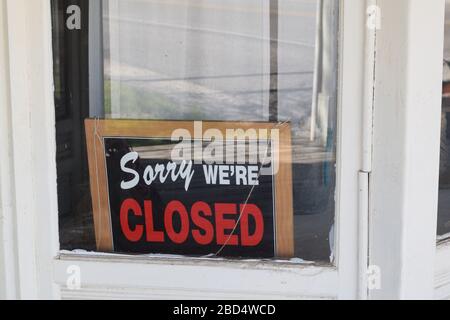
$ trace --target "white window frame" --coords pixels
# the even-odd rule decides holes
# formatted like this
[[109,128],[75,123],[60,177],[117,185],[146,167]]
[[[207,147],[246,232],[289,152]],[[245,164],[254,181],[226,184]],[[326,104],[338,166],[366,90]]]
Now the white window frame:
[[[348,299],[361,297],[361,288],[365,289],[364,279],[366,243],[360,241],[367,231],[360,232],[358,216],[366,216],[368,212],[360,212],[358,176],[363,158],[362,127],[363,111],[360,105],[372,84],[370,77],[365,77],[365,66],[372,63],[365,54],[366,24],[366,2],[358,0],[340,1],[339,72],[338,95],[338,116],[335,266],[256,262],[214,261],[198,259],[139,258],[116,255],[59,253],[56,172],[56,153],[53,90],[52,38],[49,0],[5,0],[0,3],[0,69],[10,71],[0,83],[1,97],[0,112],[8,117],[0,117],[0,141],[7,152],[0,152],[0,212],[3,218],[0,222],[0,274],[6,282],[0,293],[10,298],[256,298],[303,298]],[[81,271],[81,290],[66,290],[67,266],[78,265]]]

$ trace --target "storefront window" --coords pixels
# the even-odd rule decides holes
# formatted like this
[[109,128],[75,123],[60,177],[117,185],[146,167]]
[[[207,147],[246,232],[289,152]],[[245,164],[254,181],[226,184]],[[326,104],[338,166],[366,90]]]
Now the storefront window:
[[[141,254],[161,253],[195,256],[246,258],[275,258],[281,242],[292,242],[292,253],[279,256],[321,262],[329,260],[333,250],[334,235],[337,98],[337,66],[338,0],[301,1],[283,0],[222,1],[218,0],[103,0],[95,4],[86,0],[53,1],[54,59],[58,160],[58,184],[61,248],[67,250],[79,249]],[[191,125],[218,130],[224,134],[226,130],[243,128],[253,130],[281,128],[279,158],[284,173],[262,176],[261,171],[265,164],[259,157],[254,166],[243,166],[226,162],[216,170],[227,170],[219,184],[201,182],[197,175],[181,174],[168,185],[170,168],[176,170],[169,156],[178,142],[163,134]],[[72,4],[81,8],[81,29],[68,29],[66,22],[70,15],[66,10]],[[197,164],[194,150],[191,169],[206,176],[209,169],[205,155]],[[231,142],[244,147],[240,151],[250,158],[252,138]],[[292,233],[280,234],[280,230],[291,230],[285,225],[278,229],[285,218],[292,221]],[[110,219],[106,225],[100,220],[107,205]],[[99,141],[105,159],[103,163],[97,158]],[[125,165],[127,154],[134,152],[138,157]],[[201,136],[188,139],[192,143],[204,138],[205,131],[201,131]],[[134,172],[141,178],[131,187]],[[100,194],[103,189],[107,201],[102,203]],[[99,165],[106,175],[99,179]],[[252,239],[261,243],[251,248]],[[123,132],[120,140],[113,132]],[[109,233],[110,237],[104,237],[100,232]],[[266,146],[274,147],[272,139]],[[258,239],[259,227],[264,229]],[[102,241],[112,245],[98,245]],[[261,212],[261,221],[256,213]]]

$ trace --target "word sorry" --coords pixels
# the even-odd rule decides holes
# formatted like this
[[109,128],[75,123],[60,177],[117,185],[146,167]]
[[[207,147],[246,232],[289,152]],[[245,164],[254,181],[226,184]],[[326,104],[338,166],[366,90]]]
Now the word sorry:
[[[187,162],[183,161],[178,165],[173,162],[166,163],[167,165],[158,164],[153,168],[151,165],[146,167],[143,174],[143,179],[146,184],[150,185],[159,178],[159,182],[163,183],[170,177],[173,183],[180,178],[185,180],[185,190],[188,191],[190,183],[194,174],[192,167],[192,161]],[[138,152],[130,152],[122,157],[120,164],[122,171],[133,175],[132,179],[128,181],[121,181],[121,189],[124,190],[132,189],[139,184],[140,178],[139,173],[135,170],[126,166],[130,162],[135,163],[139,156]]]

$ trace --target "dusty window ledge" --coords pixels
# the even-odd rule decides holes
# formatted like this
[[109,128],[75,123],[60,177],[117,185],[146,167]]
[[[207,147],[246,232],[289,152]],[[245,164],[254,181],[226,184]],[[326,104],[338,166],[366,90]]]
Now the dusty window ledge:
[[247,269],[251,268],[265,270],[275,269],[279,270],[284,269],[289,270],[313,270],[320,271],[321,269],[331,271],[338,270],[335,266],[331,264],[306,261],[299,258],[295,258],[288,260],[241,259],[228,259],[216,257],[191,257],[179,255],[152,254],[138,255],[107,253],[79,250],[69,251],[65,250],[61,250],[54,260],[65,261],[85,261],[135,263],[146,264],[173,265],[196,265],[225,267],[236,268],[243,268]]

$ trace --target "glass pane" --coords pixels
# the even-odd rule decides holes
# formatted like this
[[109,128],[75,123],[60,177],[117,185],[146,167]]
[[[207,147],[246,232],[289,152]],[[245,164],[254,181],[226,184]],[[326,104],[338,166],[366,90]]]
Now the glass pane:
[[[60,241],[62,249],[80,249],[95,250],[95,241],[90,193],[86,145],[84,136],[83,119],[89,117],[89,71],[88,67],[89,55],[88,41],[89,33],[88,24],[89,0],[52,0],[53,47],[54,67],[55,97],[57,160],[57,172],[59,215]],[[74,4],[80,9],[81,30],[69,30],[66,25],[67,9]]]
[[437,233],[440,238],[447,238],[450,234],[450,125],[450,44],[450,1],[446,0],[445,33],[444,51],[443,72],[443,86],[442,109],[441,143],[440,168],[439,198],[438,213],[438,222]]
[[[89,52],[103,48],[104,92],[104,108],[100,110],[91,106],[88,114],[77,114],[78,119],[89,118],[159,120],[169,121],[173,120],[214,121],[219,125],[252,122],[256,126],[263,124],[288,124],[291,137],[292,160],[289,165],[293,180],[286,190],[292,194],[294,256],[310,261],[329,261],[333,240],[335,173],[337,46],[337,13],[338,1],[330,0],[307,1],[279,0],[264,1],[178,0],[103,0],[101,12],[94,12],[91,4],[90,21],[96,17],[102,20],[103,40],[102,45],[94,46],[90,40]],[[95,239],[93,235],[91,193],[89,189],[88,171],[85,166],[83,174],[83,189],[76,198],[71,190],[65,195],[72,201],[62,219],[61,237],[63,249],[95,249]],[[166,156],[173,146],[169,141],[139,140],[128,139],[120,142],[121,148],[140,151],[140,163],[150,164],[153,159],[168,161]],[[231,202],[235,194],[240,194],[240,201],[251,199],[251,188],[240,188],[234,184],[225,198]],[[186,196],[182,192],[155,185],[155,190],[163,197],[180,199]],[[114,156],[118,141],[104,139],[108,166]],[[131,250],[117,250],[141,253],[158,253],[163,251],[145,245]],[[169,199],[160,202],[162,207],[153,211],[163,213]],[[184,254],[184,250],[172,246],[170,253]],[[239,252],[230,249],[224,256],[240,256]],[[86,165],[88,159],[85,154],[77,160]],[[86,50],[86,41],[80,40],[80,51]],[[109,176],[110,192],[114,188],[113,177]],[[79,132],[79,144],[83,145],[83,133]],[[194,204],[184,199],[187,210]],[[215,196],[211,194],[207,200],[214,204]],[[182,228],[182,222],[178,221],[174,229]],[[59,30],[55,29],[55,37],[65,31]],[[80,241],[80,235],[89,240]],[[114,220],[118,213],[111,212]],[[266,257],[264,251],[258,256]],[[235,227],[242,222],[238,219]],[[166,226],[153,226],[160,229]]]

